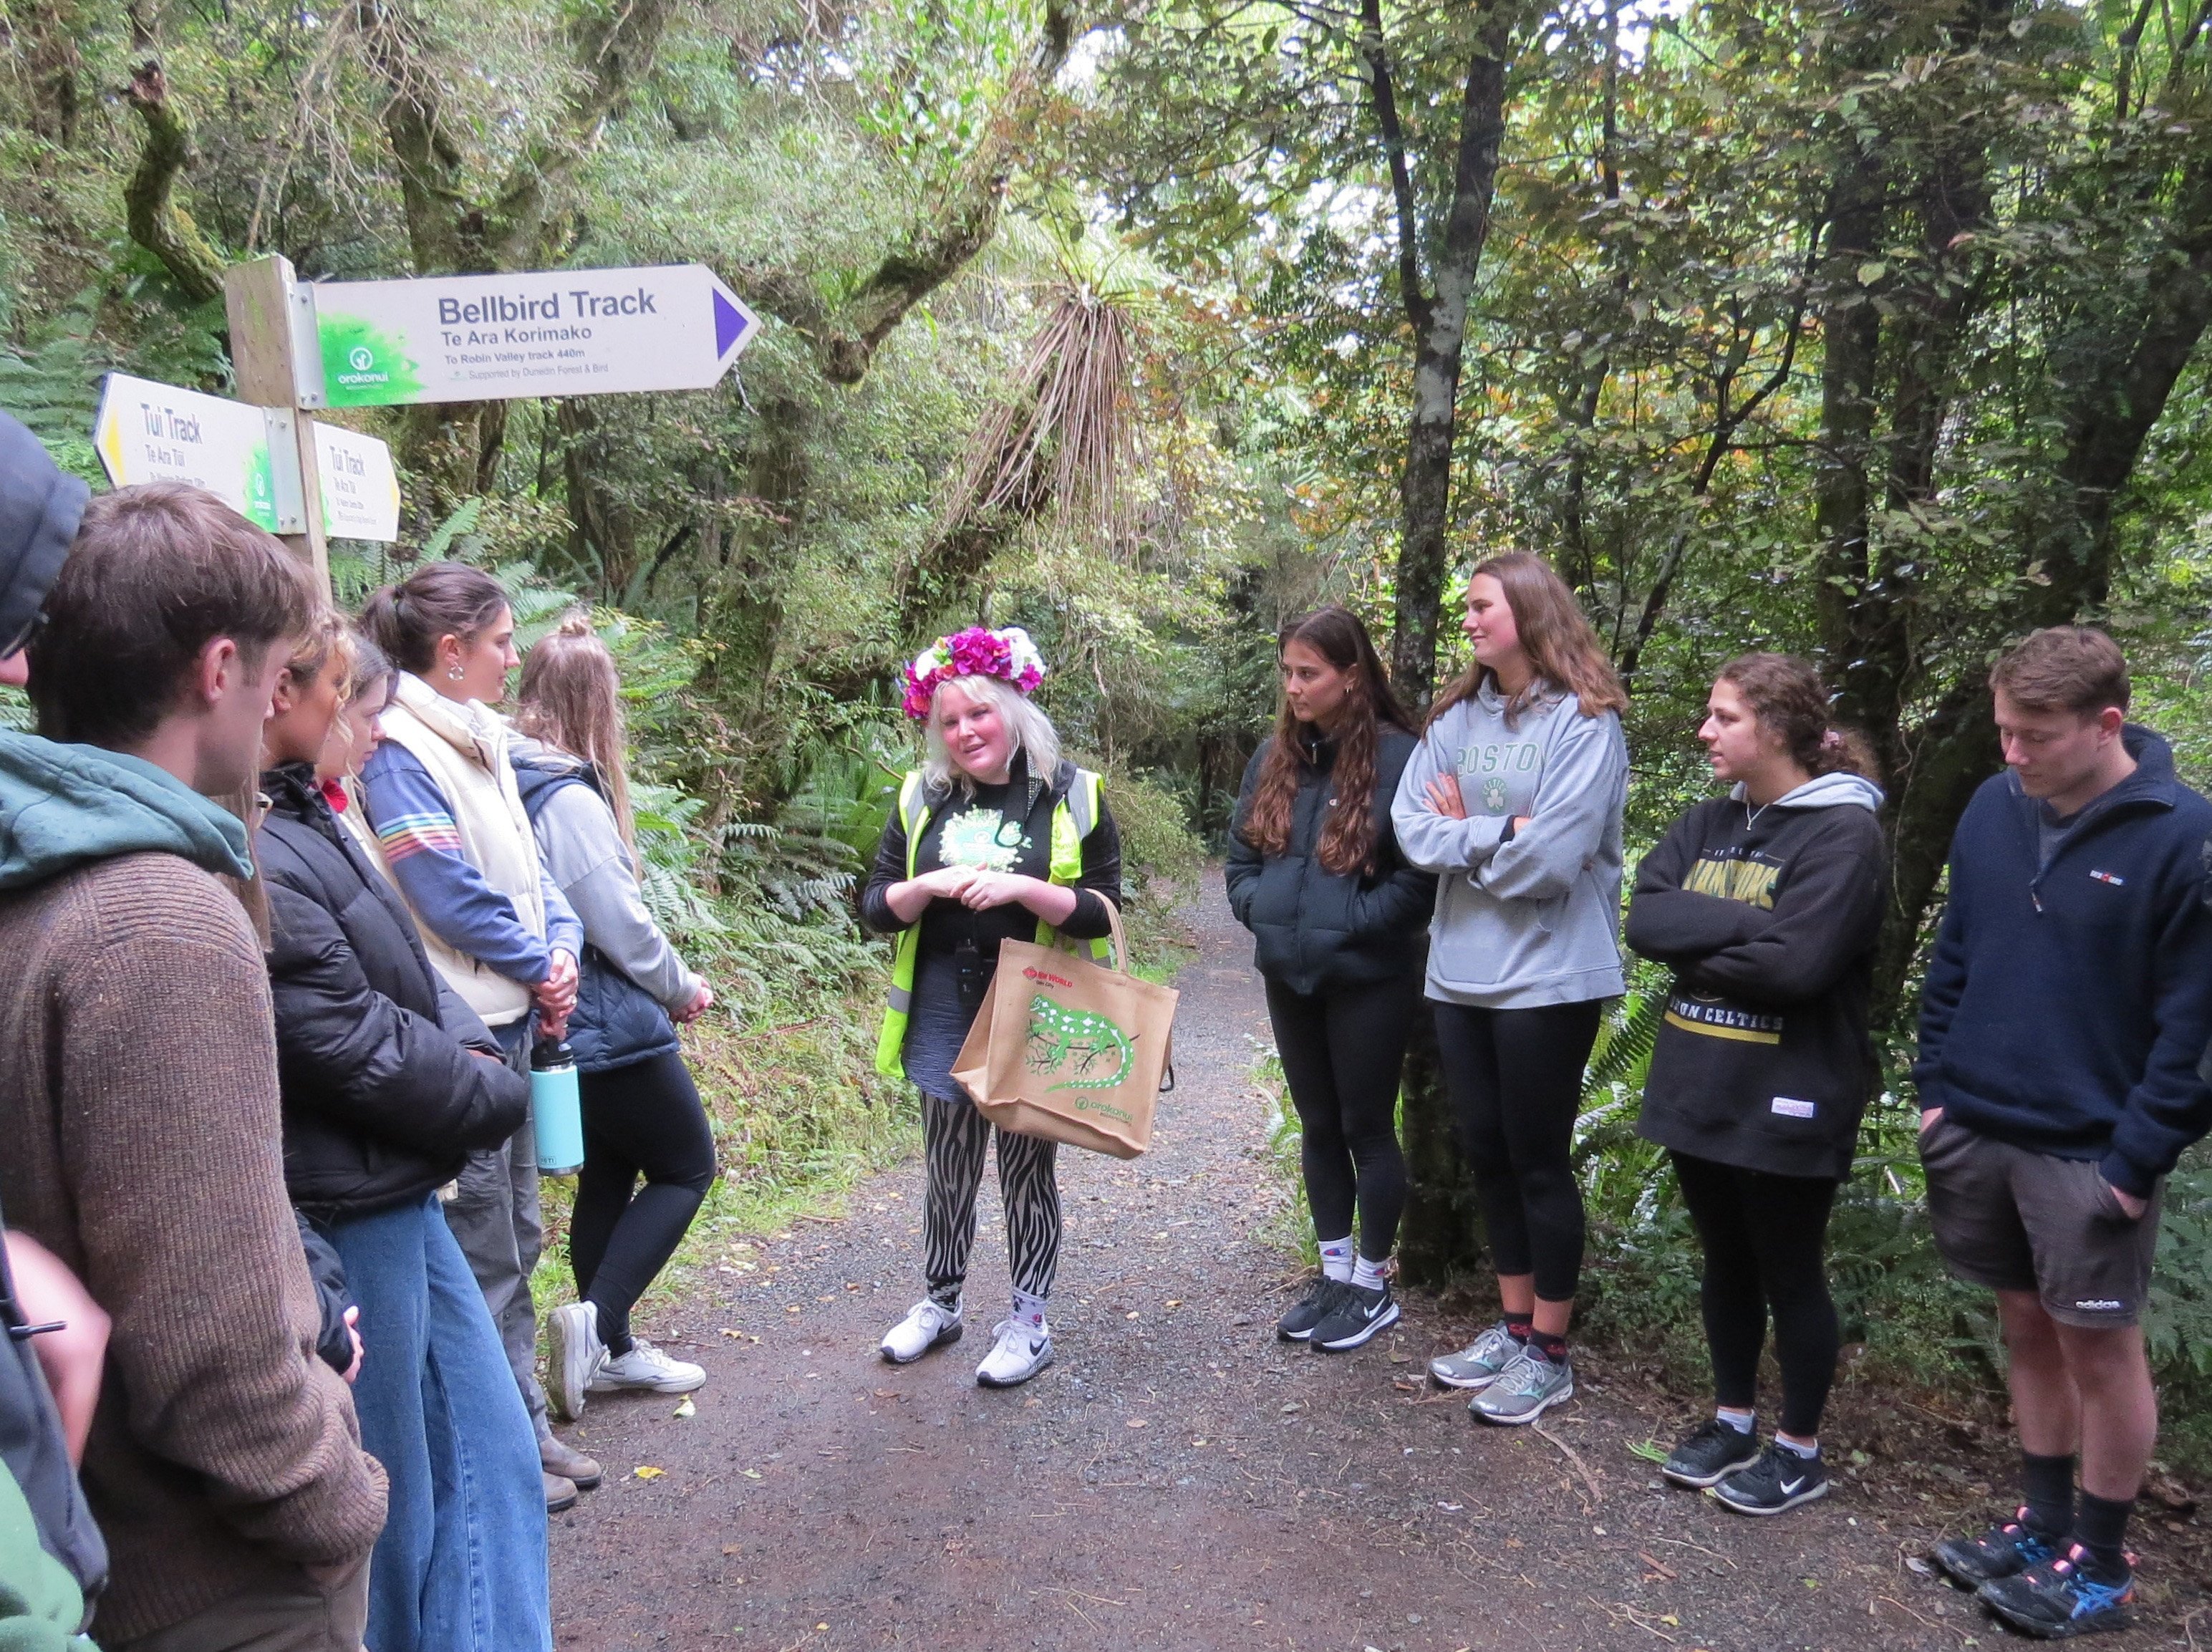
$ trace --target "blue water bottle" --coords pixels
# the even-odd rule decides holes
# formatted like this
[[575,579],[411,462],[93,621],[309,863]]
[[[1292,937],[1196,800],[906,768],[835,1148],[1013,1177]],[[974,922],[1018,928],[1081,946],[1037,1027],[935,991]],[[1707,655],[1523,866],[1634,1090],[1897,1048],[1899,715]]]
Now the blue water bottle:
[[532,1102],[538,1170],[542,1175],[568,1175],[578,1173],[585,1158],[578,1073],[571,1050],[564,1041],[542,1037],[534,1043],[532,1061]]

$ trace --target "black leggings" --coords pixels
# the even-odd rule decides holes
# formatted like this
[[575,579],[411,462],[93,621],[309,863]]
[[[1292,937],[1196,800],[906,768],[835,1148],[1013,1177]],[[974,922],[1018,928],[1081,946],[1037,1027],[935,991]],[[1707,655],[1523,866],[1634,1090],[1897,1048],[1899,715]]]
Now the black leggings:
[[679,1053],[671,1052],[638,1062],[579,1076],[585,1151],[570,1223],[569,1254],[579,1294],[598,1306],[598,1332],[611,1352],[618,1355],[630,1349],[629,1310],[679,1245],[716,1173],[713,1138],[696,1088]]
[[1418,977],[1388,981],[1334,987],[1308,996],[1270,979],[1264,982],[1267,1008],[1287,1084],[1301,1123],[1303,1175],[1317,1236],[1324,1242],[1352,1234],[1356,1200],[1360,1226],[1359,1253],[1373,1263],[1390,1255],[1407,1200],[1407,1172],[1395,1128],[1395,1107],[1412,1015],[1419,999]]
[[1754,1406],[1759,1358],[1771,1309],[1783,1394],[1780,1429],[1808,1438],[1816,1434],[1835,1371],[1839,1348],[1838,1324],[1824,1270],[1824,1241],[1837,1183],[1832,1180],[1788,1176],[1732,1167],[1677,1151],[1672,1154],[1684,1200],[1702,1242],[1705,1258],[1700,1303],[1714,1369],[1717,1401],[1724,1407],[1749,1409]]
[[1577,1293],[1584,1243],[1584,1208],[1570,1157],[1583,1073],[1601,1023],[1601,999],[1526,1008],[1492,1009],[1443,1003],[1433,1004],[1443,1070],[1462,1152],[1475,1181],[1495,1271],[1503,1278],[1534,1274],[1534,1295],[1546,1302],[1568,1301]]

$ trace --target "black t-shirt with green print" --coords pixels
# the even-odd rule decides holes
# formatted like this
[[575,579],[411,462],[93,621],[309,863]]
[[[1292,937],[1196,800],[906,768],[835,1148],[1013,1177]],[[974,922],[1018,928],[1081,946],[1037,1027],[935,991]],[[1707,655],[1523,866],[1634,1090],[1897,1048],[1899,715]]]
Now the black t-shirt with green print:
[[[1063,762],[1052,786],[1033,785],[1018,762],[1007,783],[964,793],[957,785],[945,796],[933,798],[915,860],[915,876],[950,865],[963,865],[1045,879],[1049,874],[1052,811],[1074,778],[1074,765]],[[964,941],[973,941],[987,964],[994,962],[1000,940],[1036,937],[1036,918],[1018,902],[976,913],[952,901],[933,900],[920,919],[921,951],[951,954]],[[1096,938],[1110,930],[1101,897],[1121,903],[1119,830],[1102,792],[1098,822],[1084,843],[1076,908],[1060,931],[1073,938]],[[896,809],[884,831],[861,902],[861,920],[870,930],[890,934],[905,927],[890,910],[884,892],[907,878],[907,833]]]

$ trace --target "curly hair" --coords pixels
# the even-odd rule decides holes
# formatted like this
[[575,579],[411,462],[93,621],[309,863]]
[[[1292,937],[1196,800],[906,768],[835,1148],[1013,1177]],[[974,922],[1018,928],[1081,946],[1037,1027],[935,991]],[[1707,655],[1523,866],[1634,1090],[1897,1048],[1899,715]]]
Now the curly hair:
[[1733,659],[1717,673],[1716,681],[1732,683],[1763,727],[1779,739],[1794,761],[1813,776],[1843,771],[1879,781],[1880,768],[1870,745],[1861,733],[1837,723],[1832,718],[1829,692],[1816,666],[1800,657],[1759,651]]
[[[1279,653],[1296,641],[1305,644],[1346,677],[1346,697],[1332,733],[1336,746],[1330,811],[1317,847],[1318,858],[1327,870],[1341,875],[1372,869],[1376,835],[1372,808],[1379,726],[1385,723],[1411,733],[1413,723],[1395,695],[1366,629],[1357,616],[1340,605],[1330,604],[1291,620],[1279,634]],[[1261,768],[1242,836],[1265,854],[1281,854],[1289,848],[1294,802],[1304,771],[1313,765],[1305,744],[1306,731],[1285,698],[1279,708],[1273,744]]]

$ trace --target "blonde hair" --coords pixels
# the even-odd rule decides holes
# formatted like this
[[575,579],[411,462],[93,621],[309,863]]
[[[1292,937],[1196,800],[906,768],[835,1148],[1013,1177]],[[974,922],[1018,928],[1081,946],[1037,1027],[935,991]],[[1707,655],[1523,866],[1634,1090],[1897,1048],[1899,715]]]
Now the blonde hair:
[[1010,683],[995,677],[975,675],[945,678],[933,693],[929,715],[924,724],[925,755],[923,771],[926,782],[933,790],[946,791],[957,783],[966,795],[973,795],[975,781],[952,762],[936,718],[938,700],[947,689],[958,688],[972,700],[991,703],[997,708],[1009,732],[1014,749],[1024,754],[1030,776],[1049,785],[1060,761],[1060,744],[1055,730],[1042,711]]
[[611,653],[595,633],[588,612],[576,611],[565,616],[557,629],[532,648],[523,662],[517,695],[516,724],[525,734],[593,764],[635,869],[640,868],[626,765],[626,727],[618,671]]
[[319,681],[326,668],[334,669],[341,682],[342,694],[350,687],[350,679],[358,652],[354,631],[344,616],[332,609],[320,609],[288,660],[285,668],[297,685]]

